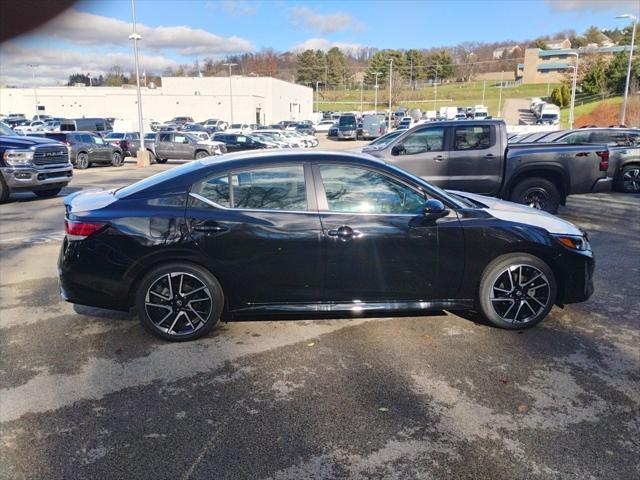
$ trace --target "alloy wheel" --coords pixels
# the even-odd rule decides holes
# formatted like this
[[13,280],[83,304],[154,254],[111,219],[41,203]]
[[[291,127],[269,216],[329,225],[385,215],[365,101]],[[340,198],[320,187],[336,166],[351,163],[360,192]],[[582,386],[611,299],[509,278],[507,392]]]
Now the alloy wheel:
[[115,166],[120,166],[122,162],[122,157],[120,153],[118,152],[114,152],[112,156],[112,165]]
[[625,171],[623,175],[623,188],[624,192],[631,193],[636,193],[640,192],[640,168],[633,168]]
[[161,276],[154,281],[147,290],[145,297],[145,310],[149,318],[157,329],[169,335],[180,336],[191,334],[204,326],[213,311],[213,301],[212,296],[206,284],[194,275],[186,272],[173,272]]
[[526,190],[522,196],[522,203],[532,208],[540,210],[544,210],[548,200],[547,192],[543,189],[539,188],[532,188],[527,190]]
[[496,314],[507,323],[522,325],[532,321],[543,311],[547,308],[550,298],[551,286],[546,276],[539,268],[526,264],[520,264],[507,267],[498,274],[492,286],[490,302]]
[[76,167],[80,169],[84,169],[88,168],[89,164],[89,159],[88,154],[84,153],[80,153],[77,157],[76,162]]

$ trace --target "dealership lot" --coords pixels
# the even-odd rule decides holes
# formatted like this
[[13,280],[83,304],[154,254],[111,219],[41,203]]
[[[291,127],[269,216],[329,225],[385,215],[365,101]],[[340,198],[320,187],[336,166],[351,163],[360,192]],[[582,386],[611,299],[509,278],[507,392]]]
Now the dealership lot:
[[[637,475],[640,449],[639,407],[640,227],[636,221],[640,196],[605,194],[572,196],[560,215],[588,231],[597,257],[596,292],[588,302],[555,309],[543,323],[530,331],[510,332],[488,327],[471,314],[446,312],[420,317],[247,321],[225,324],[219,331],[187,344],[171,344],[152,337],[129,315],[64,303],[59,299],[56,266],[64,213],[60,197],[38,201],[29,194],[20,194],[0,209],[0,303],[0,347],[2,351],[0,409],[3,478],[310,478],[319,477],[342,478],[630,478]],[[120,168],[105,167],[75,172],[74,181],[62,193],[91,188],[113,188],[171,167],[172,163],[139,169],[131,162]],[[353,148],[354,142],[330,142],[332,148]]]

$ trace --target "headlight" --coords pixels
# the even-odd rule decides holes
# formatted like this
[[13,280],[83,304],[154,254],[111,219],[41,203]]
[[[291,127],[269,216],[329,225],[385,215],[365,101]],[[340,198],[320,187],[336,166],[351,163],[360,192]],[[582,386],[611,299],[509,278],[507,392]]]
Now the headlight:
[[34,152],[29,150],[6,150],[3,155],[3,158],[6,163],[13,166],[25,165],[30,164],[33,159]]
[[566,247],[573,250],[582,251],[591,251],[591,247],[586,236],[559,235],[554,235],[555,239],[561,244]]

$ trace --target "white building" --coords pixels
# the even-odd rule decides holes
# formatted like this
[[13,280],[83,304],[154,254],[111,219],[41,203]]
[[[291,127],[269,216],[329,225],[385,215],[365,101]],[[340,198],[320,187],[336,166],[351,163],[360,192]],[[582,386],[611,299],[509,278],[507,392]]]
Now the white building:
[[[162,77],[162,88],[142,88],[143,114],[145,118],[160,121],[166,121],[176,116],[192,116],[196,122],[216,117],[231,122],[231,103],[233,107],[233,122],[271,124],[283,120],[299,120],[310,119],[313,111],[313,90],[308,87],[283,81],[269,77],[252,77],[232,76],[231,80],[227,77]],[[135,86],[121,87],[40,87],[35,90],[31,88],[0,88],[0,114],[23,113],[30,117],[36,113],[36,95],[40,113],[65,118],[94,117],[112,117],[126,119],[137,119],[137,98]]]

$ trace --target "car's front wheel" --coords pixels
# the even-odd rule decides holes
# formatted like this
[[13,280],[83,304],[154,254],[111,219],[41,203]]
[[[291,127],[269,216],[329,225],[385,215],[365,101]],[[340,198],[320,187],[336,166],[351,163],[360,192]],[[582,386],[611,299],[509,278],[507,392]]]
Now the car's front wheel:
[[119,167],[123,165],[123,161],[122,154],[119,152],[115,151],[112,155],[112,166],[117,167]]
[[139,319],[146,328],[159,337],[173,341],[185,341],[198,338],[206,334],[219,323],[224,301],[222,289],[215,277],[204,268],[194,265],[176,263],[157,268],[148,273],[139,284],[136,295],[136,308]]
[[85,169],[89,167],[90,165],[89,157],[88,153],[84,152],[79,152],[81,153],[78,153],[76,158],[75,167],[78,169]]
[[640,165],[630,165],[623,168],[618,177],[617,190],[626,193],[640,193]]
[[493,324],[499,327],[509,329],[520,329],[532,327],[542,321],[550,311],[555,302],[557,291],[557,284],[552,269],[543,261],[537,257],[523,253],[514,253],[501,256],[493,260],[484,270],[480,283],[477,302],[481,314]]
[[208,152],[204,151],[197,151],[195,155],[195,159],[201,159],[205,158],[209,156]]

